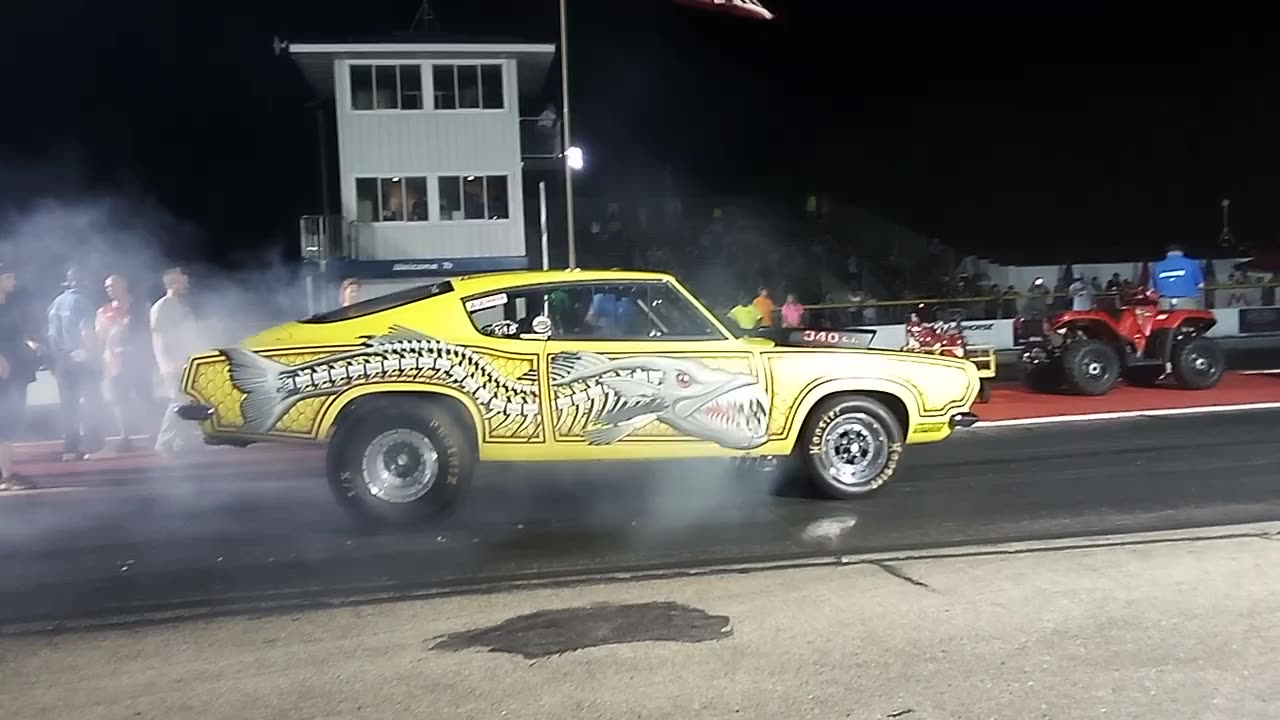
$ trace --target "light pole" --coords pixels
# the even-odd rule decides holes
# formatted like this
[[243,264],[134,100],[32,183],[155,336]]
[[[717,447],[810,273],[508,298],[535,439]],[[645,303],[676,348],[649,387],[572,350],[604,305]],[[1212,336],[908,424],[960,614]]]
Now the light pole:
[[576,249],[575,226],[572,174],[569,149],[571,148],[569,86],[567,52],[567,23],[566,0],[559,0],[561,70],[562,86],[562,122],[563,126],[562,157],[564,161],[567,224],[568,268],[576,268]]
[[1230,199],[1222,199],[1220,204],[1222,208],[1222,228],[1219,239],[1219,245],[1223,247],[1229,247],[1233,239],[1230,232],[1229,225],[1229,213]]

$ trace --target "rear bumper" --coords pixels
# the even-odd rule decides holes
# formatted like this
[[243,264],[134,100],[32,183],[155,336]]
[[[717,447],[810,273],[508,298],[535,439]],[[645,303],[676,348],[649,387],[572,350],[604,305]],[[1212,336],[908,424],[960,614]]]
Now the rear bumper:
[[211,418],[214,412],[213,408],[206,405],[195,403],[188,403],[177,408],[176,413],[181,419],[198,422],[202,422]]
[[977,423],[979,419],[975,413],[969,412],[963,412],[953,415],[950,419],[949,424],[952,429],[970,428]]

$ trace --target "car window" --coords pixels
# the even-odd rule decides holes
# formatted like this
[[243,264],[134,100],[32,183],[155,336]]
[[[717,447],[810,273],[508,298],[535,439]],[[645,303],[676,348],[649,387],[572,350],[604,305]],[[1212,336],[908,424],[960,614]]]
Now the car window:
[[465,308],[475,328],[483,334],[494,337],[513,337],[523,334],[540,332],[534,328],[534,319],[544,314],[544,292],[537,288],[521,288],[513,290],[505,290],[467,298],[464,302]]
[[318,324],[358,318],[402,306],[414,302],[446,294],[453,291],[452,282],[445,281],[413,287],[360,301],[347,306],[316,314],[299,321],[308,324]]
[[[554,338],[637,340],[650,339],[722,339],[723,335],[709,322],[701,310],[667,283],[648,282],[644,283],[581,283],[523,288],[469,298],[465,301],[468,314],[478,331],[491,336],[508,337],[526,333],[545,333]],[[547,317],[550,327],[535,327],[535,318]]]

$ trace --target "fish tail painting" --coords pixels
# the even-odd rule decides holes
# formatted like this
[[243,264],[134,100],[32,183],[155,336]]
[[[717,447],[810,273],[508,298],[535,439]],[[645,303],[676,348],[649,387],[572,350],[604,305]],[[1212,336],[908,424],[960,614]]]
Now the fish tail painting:
[[268,432],[283,417],[291,403],[289,398],[282,398],[277,392],[282,374],[291,370],[289,366],[241,348],[231,348],[223,351],[228,360],[231,382],[245,394],[241,407],[245,431],[256,433]]
[[533,440],[541,430],[541,405],[536,366],[514,380],[497,368],[491,358],[464,347],[447,343],[402,326],[392,326],[387,333],[366,338],[359,349],[343,351],[291,366],[239,347],[222,350],[228,361],[232,384],[245,395],[241,403],[244,432],[258,434],[271,432],[298,402],[310,398],[336,394],[354,386],[382,382],[419,382],[446,386],[464,393],[474,401],[491,432],[497,436]]

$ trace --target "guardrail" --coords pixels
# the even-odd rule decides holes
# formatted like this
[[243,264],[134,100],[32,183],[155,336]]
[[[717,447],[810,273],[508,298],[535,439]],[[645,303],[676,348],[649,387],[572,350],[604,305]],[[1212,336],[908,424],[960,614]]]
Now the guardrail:
[[355,237],[350,224],[342,216],[304,215],[299,220],[300,255],[303,259],[316,260],[323,260],[340,257],[350,257],[355,255]]
[[[1234,337],[1259,337],[1280,335],[1280,306],[1263,307],[1212,309],[1218,323],[1209,332],[1210,336],[1223,338]],[[1016,333],[1017,319],[964,319],[960,323],[969,344],[979,346],[990,346],[1002,351],[1015,349],[1020,346]],[[906,345],[905,325],[901,323],[848,323],[838,326],[832,325],[826,327],[865,327],[877,331],[871,346],[877,348],[896,349]],[[824,327],[810,322],[806,326]]]
[[[838,303],[806,305],[806,324],[815,327],[841,327],[864,324],[897,324],[907,322],[912,312],[919,312],[924,321],[951,317],[958,312],[964,320],[983,320],[1012,319],[1018,317],[1027,298],[1022,292],[1015,295],[985,296],[965,298],[920,298],[862,303]],[[1280,283],[1241,285],[1209,285],[1201,298],[1203,305],[1221,309],[1274,307],[1278,305]],[[1068,309],[1071,298],[1067,293],[1051,293],[1045,298],[1051,309]],[[1102,293],[1094,296],[1095,307],[1120,304],[1119,293]]]
[[534,117],[520,118],[519,125],[522,157],[547,159],[560,157],[563,152],[563,141],[560,122],[558,119],[548,121],[542,118]]

